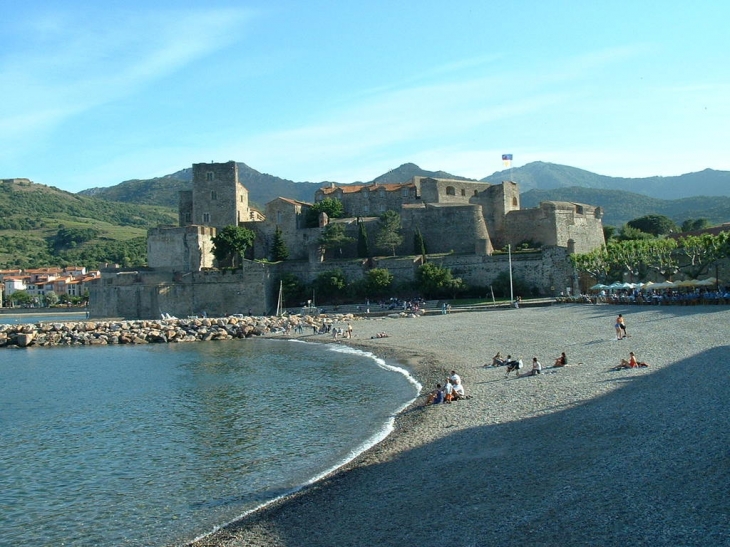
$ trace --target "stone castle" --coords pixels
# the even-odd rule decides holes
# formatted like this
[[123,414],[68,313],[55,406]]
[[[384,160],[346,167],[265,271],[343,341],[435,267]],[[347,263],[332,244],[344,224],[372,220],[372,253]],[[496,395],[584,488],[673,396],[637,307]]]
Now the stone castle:
[[[143,270],[102,272],[102,281],[91,296],[91,308],[93,315],[150,318],[165,313],[181,316],[203,312],[219,314],[238,313],[249,309],[259,314],[270,313],[276,279],[288,272],[309,283],[326,269],[341,268],[352,281],[363,277],[370,266],[386,267],[400,280],[412,280],[420,262],[413,235],[419,231],[431,256],[470,285],[487,286],[506,266],[506,255],[494,252],[510,246],[513,250],[524,243],[539,247],[540,251],[513,257],[513,271],[543,295],[575,287],[575,278],[567,254],[588,252],[604,243],[601,208],[578,203],[549,201],[530,209],[520,209],[519,185],[509,180],[499,184],[421,177],[399,184],[375,184],[331,185],[315,191],[314,203],[329,197],[341,201],[346,218],[330,219],[321,214],[318,227],[306,227],[307,212],[314,204],[280,197],[266,204],[263,213],[250,205],[247,189],[239,182],[237,163],[231,162],[194,164],[192,190],[180,192],[179,227],[159,227],[148,232],[148,268]],[[343,224],[347,235],[357,238],[358,222],[362,222],[374,242],[380,214],[391,209],[401,214],[403,242],[394,257],[357,260],[356,244],[346,246],[335,255],[323,257],[318,241],[323,228],[330,222]],[[231,272],[215,270],[211,238],[217,230],[229,225],[246,226],[256,234],[250,258],[239,271]],[[258,260],[271,259],[275,230],[279,229],[289,252],[289,260],[274,264]]]

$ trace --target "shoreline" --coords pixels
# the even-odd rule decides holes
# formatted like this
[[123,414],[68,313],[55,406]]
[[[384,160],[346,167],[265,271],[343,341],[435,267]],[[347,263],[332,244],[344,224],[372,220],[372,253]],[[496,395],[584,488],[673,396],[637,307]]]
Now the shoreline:
[[[725,339],[730,329],[730,311],[715,307],[669,308],[562,306],[404,319],[366,319],[353,321],[356,338],[343,343],[405,365],[427,392],[453,368],[461,374],[471,399],[444,406],[419,407],[423,397],[396,417],[394,431],[380,443],[321,480],[189,545],[197,547],[332,545],[419,545],[442,540],[448,528],[460,530],[449,542],[456,545],[527,544],[558,545],[603,544],[702,545],[722,543],[730,532],[730,522],[723,498],[730,474],[724,452],[729,444],[723,417],[727,404],[728,354]],[[541,376],[504,380],[504,368],[481,367],[497,351],[523,357],[526,367],[535,353],[545,368]],[[630,349],[652,365],[647,369],[608,372]],[[612,326],[615,313],[625,314],[631,339],[616,342]],[[547,369],[563,349],[577,366]],[[691,371],[691,365],[702,358],[702,375]],[[670,495],[676,484],[684,485],[682,496]],[[384,330],[389,338],[368,338]]]

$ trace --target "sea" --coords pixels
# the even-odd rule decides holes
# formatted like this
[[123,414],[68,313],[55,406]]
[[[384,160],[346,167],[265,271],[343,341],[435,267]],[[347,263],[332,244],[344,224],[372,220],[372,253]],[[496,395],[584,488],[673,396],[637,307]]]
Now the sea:
[[0,349],[0,545],[27,546],[181,546],[321,478],[388,436],[395,416],[413,401],[422,388],[405,367],[343,345],[268,338],[180,344]]

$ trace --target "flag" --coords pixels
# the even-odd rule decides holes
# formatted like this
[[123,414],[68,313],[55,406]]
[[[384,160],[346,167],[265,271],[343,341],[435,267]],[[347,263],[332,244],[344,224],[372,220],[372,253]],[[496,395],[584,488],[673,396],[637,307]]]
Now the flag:
[[511,167],[513,156],[512,154],[503,154],[502,157],[503,165],[506,167]]

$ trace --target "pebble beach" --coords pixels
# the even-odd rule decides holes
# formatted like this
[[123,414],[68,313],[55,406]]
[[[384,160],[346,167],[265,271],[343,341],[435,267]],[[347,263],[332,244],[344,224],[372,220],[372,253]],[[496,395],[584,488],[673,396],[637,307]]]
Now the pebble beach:
[[[719,306],[625,306],[570,304],[536,308],[506,309],[416,317],[360,319],[353,321],[354,337],[342,342],[406,365],[425,387],[416,403],[397,417],[394,432],[386,439],[325,479],[197,541],[194,547],[284,546],[423,546],[443,543],[452,546],[530,545],[561,546],[659,546],[730,545],[730,441],[728,413],[730,402],[730,308]],[[460,374],[469,399],[448,404],[424,406],[425,394],[453,370]],[[496,352],[522,358],[527,372],[535,355],[543,365],[542,375],[505,378],[506,368],[487,366]],[[649,368],[612,370],[632,350]],[[617,341],[613,323],[620,312],[625,317],[629,338]],[[565,350],[569,366],[553,369],[553,362]],[[324,342],[329,336],[304,335],[301,339]],[[373,338],[382,331],[388,338]]]

